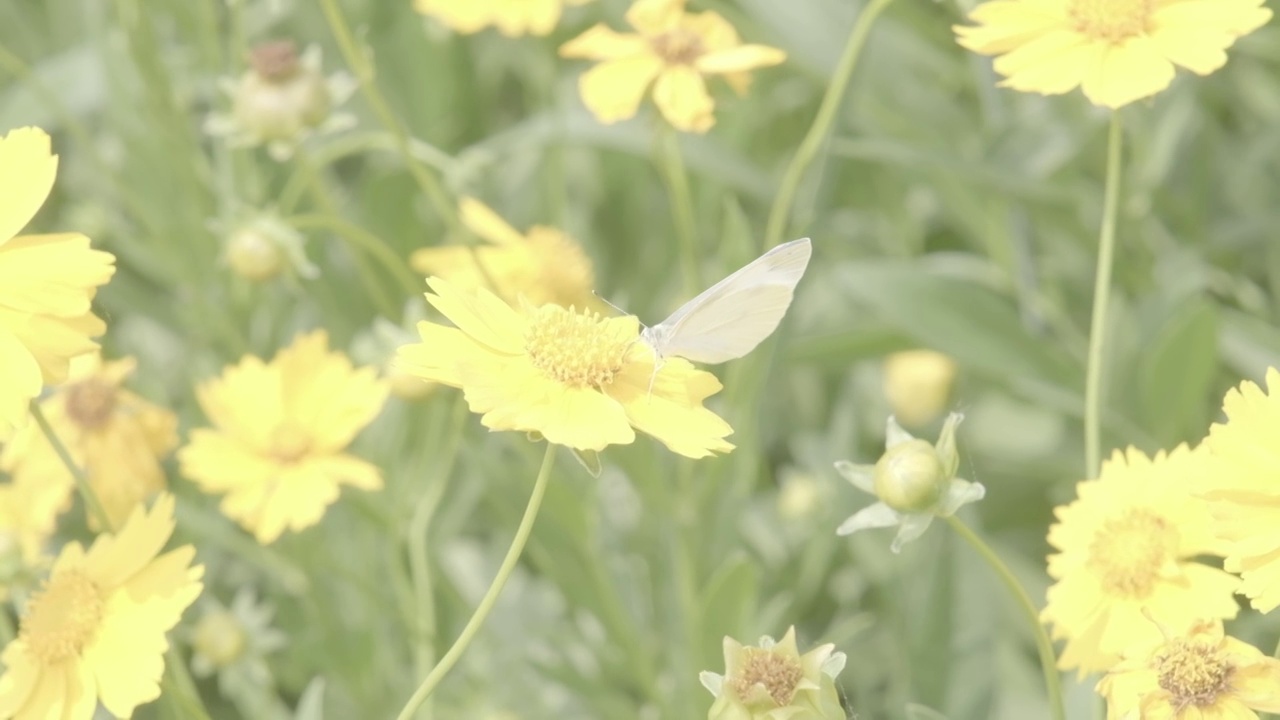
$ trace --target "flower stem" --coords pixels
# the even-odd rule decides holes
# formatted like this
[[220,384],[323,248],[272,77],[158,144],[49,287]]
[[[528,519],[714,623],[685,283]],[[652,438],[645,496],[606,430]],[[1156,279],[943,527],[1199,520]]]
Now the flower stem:
[[672,201],[676,232],[679,241],[686,295],[694,295],[701,290],[698,268],[699,261],[696,224],[686,166],[681,151],[677,132],[663,121],[659,121],[661,126],[658,132],[659,169],[662,173]]
[[383,238],[345,220],[339,216],[326,214],[305,214],[288,217],[286,222],[295,229],[324,228],[345,239],[354,251],[362,251],[370,256],[390,274],[394,277],[405,295],[411,297],[421,293],[420,280],[408,268],[407,264]]
[[38,401],[34,400],[30,404],[31,415],[50,444],[58,458],[70,473],[85,505],[87,514],[96,522],[103,531],[110,532],[114,529],[108,515],[91,487],[85,474],[72,457],[45,416]]
[[1100,231],[1086,375],[1084,419],[1086,478],[1096,478],[1099,472],[1101,449],[1100,432],[1101,392],[1104,352],[1114,251],[1116,221],[1118,210],[1123,136],[1119,112],[1113,110],[1110,123],[1102,224]]
[[453,204],[448,198],[441,184],[418,160],[413,153],[409,134],[396,117],[376,84],[374,69],[369,59],[358,47],[336,0],[321,0],[322,10],[343,56],[358,80],[360,89],[375,114],[386,129],[391,133],[411,175],[446,224],[452,229],[456,229],[457,219]]
[[397,716],[397,720],[408,720],[430,695],[447,674],[456,664],[468,647],[492,610],[505,584],[516,565],[530,535],[546,490],[554,460],[556,446],[548,443],[529,501],[515,535],[493,581],[460,634],[446,653],[426,677]]
[[871,0],[865,6],[853,27],[846,46],[822,101],[814,121],[785,171],[768,218],[764,249],[768,250],[779,244],[782,240],[798,189],[806,171],[816,157],[832,126],[874,21],[893,0]]
[[1037,608],[1011,571],[995,552],[980,537],[953,515],[945,518],[949,525],[977,551],[995,571],[1026,616],[1032,627],[1042,668],[1053,720],[1065,720],[1065,709],[1060,678],[1056,665],[1056,658],[1051,641],[1040,620]]

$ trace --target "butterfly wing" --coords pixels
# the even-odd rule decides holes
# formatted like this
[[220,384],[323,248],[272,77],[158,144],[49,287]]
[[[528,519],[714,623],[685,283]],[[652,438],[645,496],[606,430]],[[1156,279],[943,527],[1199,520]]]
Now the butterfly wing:
[[792,300],[795,288],[807,267],[811,254],[811,240],[806,238],[779,245],[686,303],[662,323],[650,329],[645,335],[659,355],[682,357],[695,362],[714,364],[737,358],[749,353],[776,329]]

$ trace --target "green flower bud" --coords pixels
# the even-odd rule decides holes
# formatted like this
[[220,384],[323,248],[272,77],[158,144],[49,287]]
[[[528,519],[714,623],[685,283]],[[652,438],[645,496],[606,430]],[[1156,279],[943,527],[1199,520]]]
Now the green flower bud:
[[912,439],[890,448],[875,465],[873,480],[875,495],[889,507],[902,512],[920,512],[934,506],[945,491],[949,478],[934,446],[924,440]]
[[206,613],[199,620],[194,630],[193,645],[196,652],[207,658],[214,670],[228,667],[242,657],[248,645],[244,627],[235,615],[225,610],[218,609]]

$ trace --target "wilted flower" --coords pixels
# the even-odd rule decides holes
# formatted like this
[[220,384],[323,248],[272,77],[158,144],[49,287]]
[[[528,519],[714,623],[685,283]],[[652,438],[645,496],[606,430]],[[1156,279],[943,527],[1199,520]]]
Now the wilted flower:
[[898,526],[899,530],[891,546],[892,552],[899,552],[904,544],[921,536],[936,517],[949,517],[964,505],[982,499],[986,490],[981,484],[955,478],[959,460],[955,442],[955,431],[963,416],[954,412],[948,418],[935,445],[916,439],[900,427],[892,416],[887,422],[886,451],[875,465],[857,465],[842,460],[835,464],[837,471],[858,488],[876,496],[878,502],[856,513],[839,526],[837,534],[846,535],[865,529]]
[[919,427],[932,422],[946,409],[957,370],[955,362],[947,355],[931,350],[912,350],[893,353],[885,358],[883,366],[883,385],[885,395],[896,419],[909,427]]
[[834,644],[821,645],[802,655],[798,652],[794,627],[790,627],[780,642],[764,635],[757,646],[745,646],[727,635],[723,642],[725,675],[703,671],[700,676],[701,683],[717,698],[708,713],[708,720],[845,720],[846,715],[840,704],[834,681],[847,662],[844,653],[834,651]]

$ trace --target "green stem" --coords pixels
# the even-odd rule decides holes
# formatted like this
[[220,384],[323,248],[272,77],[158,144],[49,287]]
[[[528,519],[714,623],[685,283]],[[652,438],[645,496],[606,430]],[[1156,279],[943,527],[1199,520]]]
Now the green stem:
[[1097,478],[1099,471],[1101,451],[1100,428],[1102,375],[1114,252],[1116,219],[1118,212],[1123,136],[1119,112],[1113,110],[1110,123],[1102,224],[1100,231],[1086,375],[1084,419],[1086,478]]
[[765,251],[781,243],[798,189],[806,171],[816,157],[832,126],[874,21],[893,0],[871,0],[862,11],[854,25],[845,48],[812,125],[785,171],[768,218],[765,240]]
[[677,132],[663,121],[658,132],[659,167],[671,197],[676,232],[680,247],[686,294],[692,296],[701,290],[698,268],[699,260],[696,225],[687,171],[680,148]]
[[462,656],[487,618],[521,555],[531,532],[543,498],[554,462],[556,445],[548,443],[540,469],[524,514],[514,537],[493,581],[460,634],[449,649],[423,681],[397,716],[397,720],[408,720],[429,696]]
[[1056,658],[1051,641],[1039,617],[1039,611],[1012,572],[994,551],[976,534],[955,516],[944,518],[955,532],[968,542],[996,572],[1025,615],[1032,627],[1042,669],[1052,716],[1056,720],[1065,720],[1065,709],[1060,677],[1056,664]]
[[396,117],[376,84],[374,68],[368,57],[359,49],[340,9],[335,0],[321,0],[322,10],[343,56],[355,75],[362,93],[380,122],[392,135],[409,171],[422,191],[433,205],[440,216],[451,229],[455,229],[458,222],[454,204],[450,200],[439,182],[417,159],[412,150],[409,134]]
[[110,518],[91,487],[85,474],[72,457],[70,453],[46,418],[38,401],[33,400],[30,404],[30,411],[37,424],[61,462],[71,474],[84,503],[88,514],[98,525],[101,530],[111,532],[113,528]]
[[300,230],[311,228],[324,228],[345,239],[353,249],[359,249],[373,258],[390,274],[395,277],[406,296],[413,296],[423,292],[421,281],[409,270],[407,265],[381,237],[334,215],[314,214],[290,216],[286,221],[290,226]]

